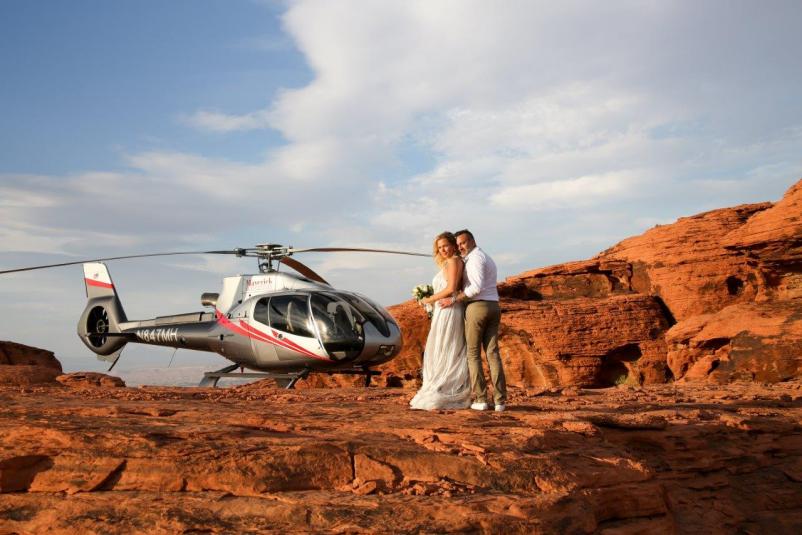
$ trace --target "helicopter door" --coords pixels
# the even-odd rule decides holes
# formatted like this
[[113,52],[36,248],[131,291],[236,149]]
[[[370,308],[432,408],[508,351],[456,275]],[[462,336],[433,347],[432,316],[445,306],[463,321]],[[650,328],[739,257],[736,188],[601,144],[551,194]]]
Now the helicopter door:
[[[265,297],[258,300],[255,305],[252,316],[256,328],[261,331],[269,332],[269,298]],[[274,345],[252,338],[251,342],[253,350],[258,362],[266,364],[279,360],[276,350]]]
[[270,298],[269,309],[270,332],[275,334],[280,343],[275,348],[279,360],[305,360],[310,356],[318,359],[321,348],[314,331],[309,311],[308,296],[304,294],[274,296]]

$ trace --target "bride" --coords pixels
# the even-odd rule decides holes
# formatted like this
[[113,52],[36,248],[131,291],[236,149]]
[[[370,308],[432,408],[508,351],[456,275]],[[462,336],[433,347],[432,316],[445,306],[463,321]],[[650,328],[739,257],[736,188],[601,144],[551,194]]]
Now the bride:
[[421,303],[434,305],[434,311],[424,353],[422,374],[423,382],[420,389],[410,402],[411,408],[428,410],[439,409],[461,409],[470,407],[470,388],[466,354],[466,344],[464,334],[464,305],[457,303],[447,308],[441,308],[437,301],[443,298],[454,296],[460,289],[465,264],[457,254],[457,245],[455,236],[449,232],[443,232],[435,238],[433,254],[435,261],[441,269],[433,279],[434,294],[422,300]]

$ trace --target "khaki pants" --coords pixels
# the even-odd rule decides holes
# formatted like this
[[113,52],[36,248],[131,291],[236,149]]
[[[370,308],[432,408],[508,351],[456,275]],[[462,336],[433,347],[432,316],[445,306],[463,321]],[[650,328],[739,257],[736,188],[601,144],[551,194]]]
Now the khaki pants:
[[481,359],[481,349],[484,348],[494,389],[494,400],[496,404],[505,404],[507,395],[505,376],[498,348],[498,333],[501,315],[498,302],[490,301],[476,301],[468,303],[465,314],[465,333],[467,345],[467,357],[473,398],[475,402],[487,402],[487,389]]

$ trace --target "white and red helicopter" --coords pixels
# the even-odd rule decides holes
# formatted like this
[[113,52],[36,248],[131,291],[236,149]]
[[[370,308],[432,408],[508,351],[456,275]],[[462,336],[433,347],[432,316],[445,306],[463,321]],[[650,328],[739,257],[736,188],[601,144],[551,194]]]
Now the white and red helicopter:
[[[365,296],[352,292],[335,289],[310,268],[289,256],[304,252],[367,252],[425,256],[430,255],[400,251],[353,248],[295,248],[272,244],[261,244],[252,248],[216,251],[178,252],[131,255],[5,270],[2,274],[71,265],[83,264],[87,302],[77,326],[78,336],[87,347],[113,368],[127,343],[138,343],[218,353],[234,363],[218,371],[206,373],[199,386],[215,386],[221,377],[273,377],[280,386],[292,388],[296,382],[314,372],[364,375],[366,387],[378,372],[372,368],[391,359],[401,351],[402,341],[399,326],[386,310]],[[146,257],[196,254],[225,254],[258,258],[259,274],[225,277],[220,293],[203,293],[200,302],[210,310],[139,320],[128,320],[106,265],[104,261]],[[277,271],[281,263],[297,271],[300,275]],[[257,372],[244,373],[246,368]],[[231,373],[239,367],[241,373]]]

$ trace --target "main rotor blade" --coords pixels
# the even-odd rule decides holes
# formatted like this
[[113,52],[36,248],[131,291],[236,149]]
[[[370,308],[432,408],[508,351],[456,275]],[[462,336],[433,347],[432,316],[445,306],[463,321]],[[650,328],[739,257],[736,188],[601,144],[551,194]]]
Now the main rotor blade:
[[288,253],[313,252],[370,252],[394,254],[417,256],[426,257],[431,257],[431,254],[425,254],[413,252],[391,250],[360,248],[323,247],[321,248],[302,248],[304,249],[295,248],[289,249]]
[[329,285],[328,282],[306,265],[294,259],[287,257],[283,257],[278,261],[295,270],[309,279]]
[[65,266],[81,264],[89,262],[94,262],[138,258],[180,255],[224,254],[231,254],[239,256],[247,256],[248,249],[235,249],[224,251],[205,251],[183,252],[171,252],[133,255],[99,258],[53,264],[27,267],[0,271],[0,275],[4,274],[27,271]]

